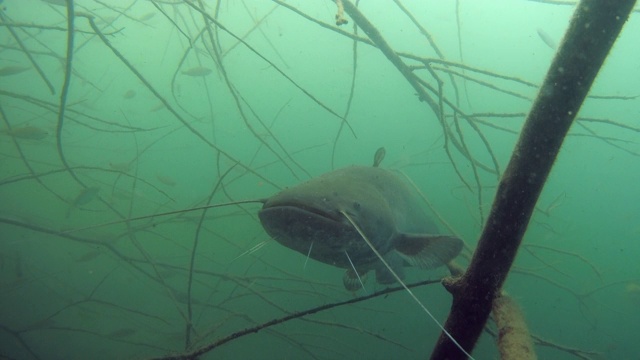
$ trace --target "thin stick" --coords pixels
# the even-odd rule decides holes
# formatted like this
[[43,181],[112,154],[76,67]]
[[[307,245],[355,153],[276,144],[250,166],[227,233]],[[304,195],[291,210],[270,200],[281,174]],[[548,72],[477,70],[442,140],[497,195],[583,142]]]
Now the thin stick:
[[407,286],[382,256],[369,240],[362,230],[347,212],[341,210],[340,213],[345,216],[361,237],[393,276],[397,282],[401,284],[401,287],[405,289],[411,297],[422,309],[438,326],[459,349],[462,352],[468,357],[473,360],[474,359],[457,341],[442,325],[428,309]]
[[243,164],[228,153],[206,138],[199,132],[176,111],[167,101],[151,84],[112,44],[102,33],[96,25],[92,14],[80,13],[76,15],[87,18],[90,25],[102,41],[123,64],[132,72],[157,99],[161,101],[168,111],[192,133],[210,147],[219,152],[227,158],[258,177],[265,182],[273,185],[277,187],[273,182],[256,172],[254,170]]
[[600,278],[602,278],[601,274],[597,267],[581,255],[576,253],[547,246],[543,245],[533,244],[525,244],[524,247],[531,248],[536,248],[543,249],[549,251],[558,253],[576,258],[591,268],[594,273]]
[[[352,66],[351,83],[349,92],[349,96],[346,103],[346,107],[343,116],[346,120],[348,117],[350,112],[353,99],[355,92],[356,77],[357,73],[358,55],[358,43],[355,39],[352,44]],[[336,151],[340,136],[344,127],[344,123],[341,122],[332,146],[331,163],[331,169],[335,169],[335,163]],[[357,36],[358,28],[355,23],[353,26],[353,33]]]
[[[493,299],[499,292],[510,270],[538,199],[568,131],[588,92],[629,15],[636,0],[619,0],[613,1],[583,0],[575,11],[561,47],[557,52],[525,123],[508,166],[500,182],[492,209],[468,269],[462,277],[444,284],[453,295],[453,305],[445,326],[466,349],[473,349],[488,319]],[[431,359],[464,359],[466,355],[462,354],[446,334],[442,333],[436,346],[431,355]],[[580,56],[586,52],[590,57]],[[559,67],[567,71],[558,72]]]
[[85,227],[72,229],[63,231],[60,233],[67,234],[84,230],[92,229],[112,225],[119,224],[127,222],[140,220],[171,215],[214,208],[227,206],[232,205],[236,205],[248,203],[263,203],[267,200],[263,199],[252,199],[248,200],[242,200],[216,204],[200,206],[187,209],[183,209],[136,217],[93,225]]
[[56,143],[58,154],[64,167],[72,177],[81,185],[85,188],[88,187],[78,177],[68,164],[62,145],[62,132],[64,124],[67,97],[71,79],[72,62],[74,51],[74,0],[66,0],[67,7],[67,44],[66,63],[63,86],[61,91],[58,111],[56,133]]
[[[369,295],[363,296],[340,302],[332,303],[320,306],[300,312],[293,313],[283,317],[269,321],[260,325],[242,330],[229,335],[188,353],[180,355],[173,355],[155,358],[158,360],[196,360],[199,356],[211,351],[220,346],[243,336],[258,332],[264,329],[299,318],[328,310],[346,305],[354,304],[396,292],[405,290],[403,286],[399,286],[382,290]],[[408,288],[412,288],[439,283],[439,280],[427,280],[405,285]]]
[[252,52],[271,66],[294,86],[305,94],[310,99],[318,105],[330,113],[343,121],[349,128],[352,132],[353,136],[357,138],[355,131],[345,119],[319,100],[304,88],[296,82],[275,64],[269,60],[245,41],[236,35],[223,25],[204,11],[204,10],[198,7],[188,0],[186,4],[202,14],[205,18],[214,23],[217,27],[226,32],[237,40],[241,42]]
[[[192,310],[192,291],[193,277],[196,257],[197,249],[203,224],[207,213],[207,209],[203,209],[196,229],[190,256],[188,277],[187,286],[187,314],[185,336],[185,349],[189,348],[191,344],[190,337],[191,339],[191,333],[193,329],[192,318],[193,311]],[[216,184],[212,190],[207,200],[207,205],[209,205],[226,176],[235,168],[235,164],[227,169],[223,174],[221,174]]]
[[[23,43],[19,37],[16,33],[12,26],[7,26],[7,28],[18,45],[27,57],[49,89],[51,94],[55,94],[55,89],[51,82],[48,79],[43,71],[35,60],[32,55]],[[4,14],[4,11],[0,11],[0,19],[6,23],[6,18]],[[67,29],[68,33],[73,33],[73,27]],[[73,24],[73,15],[72,15],[68,23]]]

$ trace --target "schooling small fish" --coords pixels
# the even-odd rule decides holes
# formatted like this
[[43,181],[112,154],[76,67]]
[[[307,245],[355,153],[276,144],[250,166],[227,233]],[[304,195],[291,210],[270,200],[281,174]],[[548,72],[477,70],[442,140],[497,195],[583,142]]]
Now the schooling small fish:
[[209,68],[198,66],[199,67],[195,67],[181,71],[182,74],[184,75],[196,77],[203,77],[209,75],[213,71]]
[[108,164],[111,169],[118,171],[124,172],[128,172],[131,170],[132,164],[134,162],[109,162]]
[[153,18],[156,14],[155,12],[150,12],[141,16],[138,20],[143,21],[147,21]]
[[374,158],[373,167],[379,167],[380,164],[383,160],[386,154],[386,149],[383,147],[379,147],[375,153]]
[[136,91],[130,89],[123,94],[123,98],[126,99],[133,99],[136,95]]
[[32,126],[24,126],[20,127],[15,127],[5,130],[0,131],[9,136],[20,139],[37,140],[41,140],[48,136],[48,132],[40,128]]
[[98,194],[100,189],[97,187],[90,187],[83,189],[75,198],[72,205],[79,206],[84,205],[90,202],[96,198]]
[[165,109],[165,105],[162,103],[161,103],[148,110],[151,112],[155,112],[159,111],[163,109]]
[[176,185],[176,181],[172,178],[168,176],[159,174],[156,174],[156,177],[161,183],[172,187]]
[[87,187],[80,191],[80,193],[73,199],[65,217],[69,218],[72,210],[80,206],[85,205],[97,198],[100,190],[98,187]]
[[556,42],[554,41],[550,35],[540,28],[536,29],[538,35],[543,42],[552,50],[556,50],[557,46]]
[[93,250],[86,253],[75,259],[76,263],[81,263],[88,262],[96,258],[102,254],[102,252],[98,250]]
[[9,76],[21,73],[30,69],[30,67],[14,66],[7,66],[0,68],[0,76]]

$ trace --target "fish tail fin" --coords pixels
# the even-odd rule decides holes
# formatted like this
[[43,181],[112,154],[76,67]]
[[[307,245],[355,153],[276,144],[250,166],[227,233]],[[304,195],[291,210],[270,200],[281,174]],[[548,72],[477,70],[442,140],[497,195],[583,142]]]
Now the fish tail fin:
[[[459,349],[470,359],[475,360],[443,326],[428,309],[407,286],[396,272],[388,263],[373,245],[367,237],[362,231],[362,230],[354,221],[349,214],[344,211],[340,211],[351,224],[370,248],[376,255],[389,272],[404,289],[409,295],[422,309],[442,331],[456,346]],[[456,254],[459,253],[462,247],[462,241],[459,239],[450,237],[448,238],[456,239],[459,243],[459,249]]]

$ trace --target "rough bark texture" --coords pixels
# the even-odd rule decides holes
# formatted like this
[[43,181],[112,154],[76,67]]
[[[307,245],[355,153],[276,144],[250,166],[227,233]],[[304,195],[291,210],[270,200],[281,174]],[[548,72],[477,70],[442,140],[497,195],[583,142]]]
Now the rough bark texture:
[[[508,274],[538,198],[564,139],[593,82],[630,12],[636,0],[584,0],[579,3],[563,42],[556,55],[530,112],[509,164],[500,182],[492,209],[469,267],[462,277],[444,283],[453,296],[452,308],[445,327],[468,352],[472,350],[488,318],[494,299],[499,292]],[[381,51],[436,113],[441,109],[425,92],[410,69],[387,43],[379,32],[349,0],[342,0],[344,10]],[[467,358],[449,338],[442,333],[432,354],[431,359],[462,359]]]
[[515,301],[510,297],[503,293],[493,301],[493,318],[496,324],[498,332],[498,337],[497,341],[501,360],[536,360],[537,358],[524,316]]
[[[513,262],[537,200],[566,135],[595,78],[628,16],[636,0],[583,0],[578,5],[564,39],[553,61],[525,123],[524,127],[508,166],[500,182],[492,209],[469,267],[461,278],[450,281],[444,285],[453,293],[452,309],[444,327],[467,351],[471,351],[482,331],[491,310],[493,301],[503,285]],[[467,357],[442,333],[430,359],[463,359]]]

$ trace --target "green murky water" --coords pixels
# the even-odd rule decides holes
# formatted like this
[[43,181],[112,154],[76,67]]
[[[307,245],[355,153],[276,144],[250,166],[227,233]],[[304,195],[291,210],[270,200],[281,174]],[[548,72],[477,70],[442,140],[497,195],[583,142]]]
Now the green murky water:
[[[377,48],[353,39],[353,22],[335,28],[336,3],[329,1],[288,1],[285,6],[272,1],[204,1],[204,10],[219,26],[178,0],[76,1],[72,66],[64,99],[68,34],[65,1],[7,0],[1,3],[0,65],[0,357],[10,359],[141,359],[185,353],[276,318],[383,289],[369,273],[364,289],[352,294],[342,287],[343,270],[311,260],[268,239],[256,216],[261,204],[246,204],[122,222],[130,218],[211,204],[269,197],[284,188],[343,166],[371,164],[375,150],[385,146],[387,155],[381,166],[408,175],[424,198],[424,208],[439,222],[441,232],[458,234],[470,246],[457,261],[466,265],[488,214],[499,175],[506,165],[527,111],[571,16],[573,6],[531,1],[406,2],[406,9],[430,35],[444,59],[395,2],[361,2],[360,8],[396,52],[414,56],[402,58],[427,85],[437,89],[438,83],[415,57],[426,59],[442,84],[442,92],[428,92],[438,105],[443,98],[446,136],[437,116]],[[570,348],[589,358],[639,359],[637,337],[640,331],[639,200],[640,65],[637,44],[640,26],[636,11],[627,23],[590,94],[607,97],[587,99],[542,194],[506,288],[523,309],[532,334],[558,347],[536,345],[539,358],[573,359]],[[235,338],[201,357],[214,359],[423,359],[430,354],[440,330],[405,293],[397,293],[332,309]],[[414,290],[439,320],[445,321],[452,297],[437,283]],[[484,333],[473,354],[476,359],[497,359],[494,337]],[[407,268],[407,282],[444,277],[446,270],[427,271]],[[462,155],[465,145],[475,162]]]

